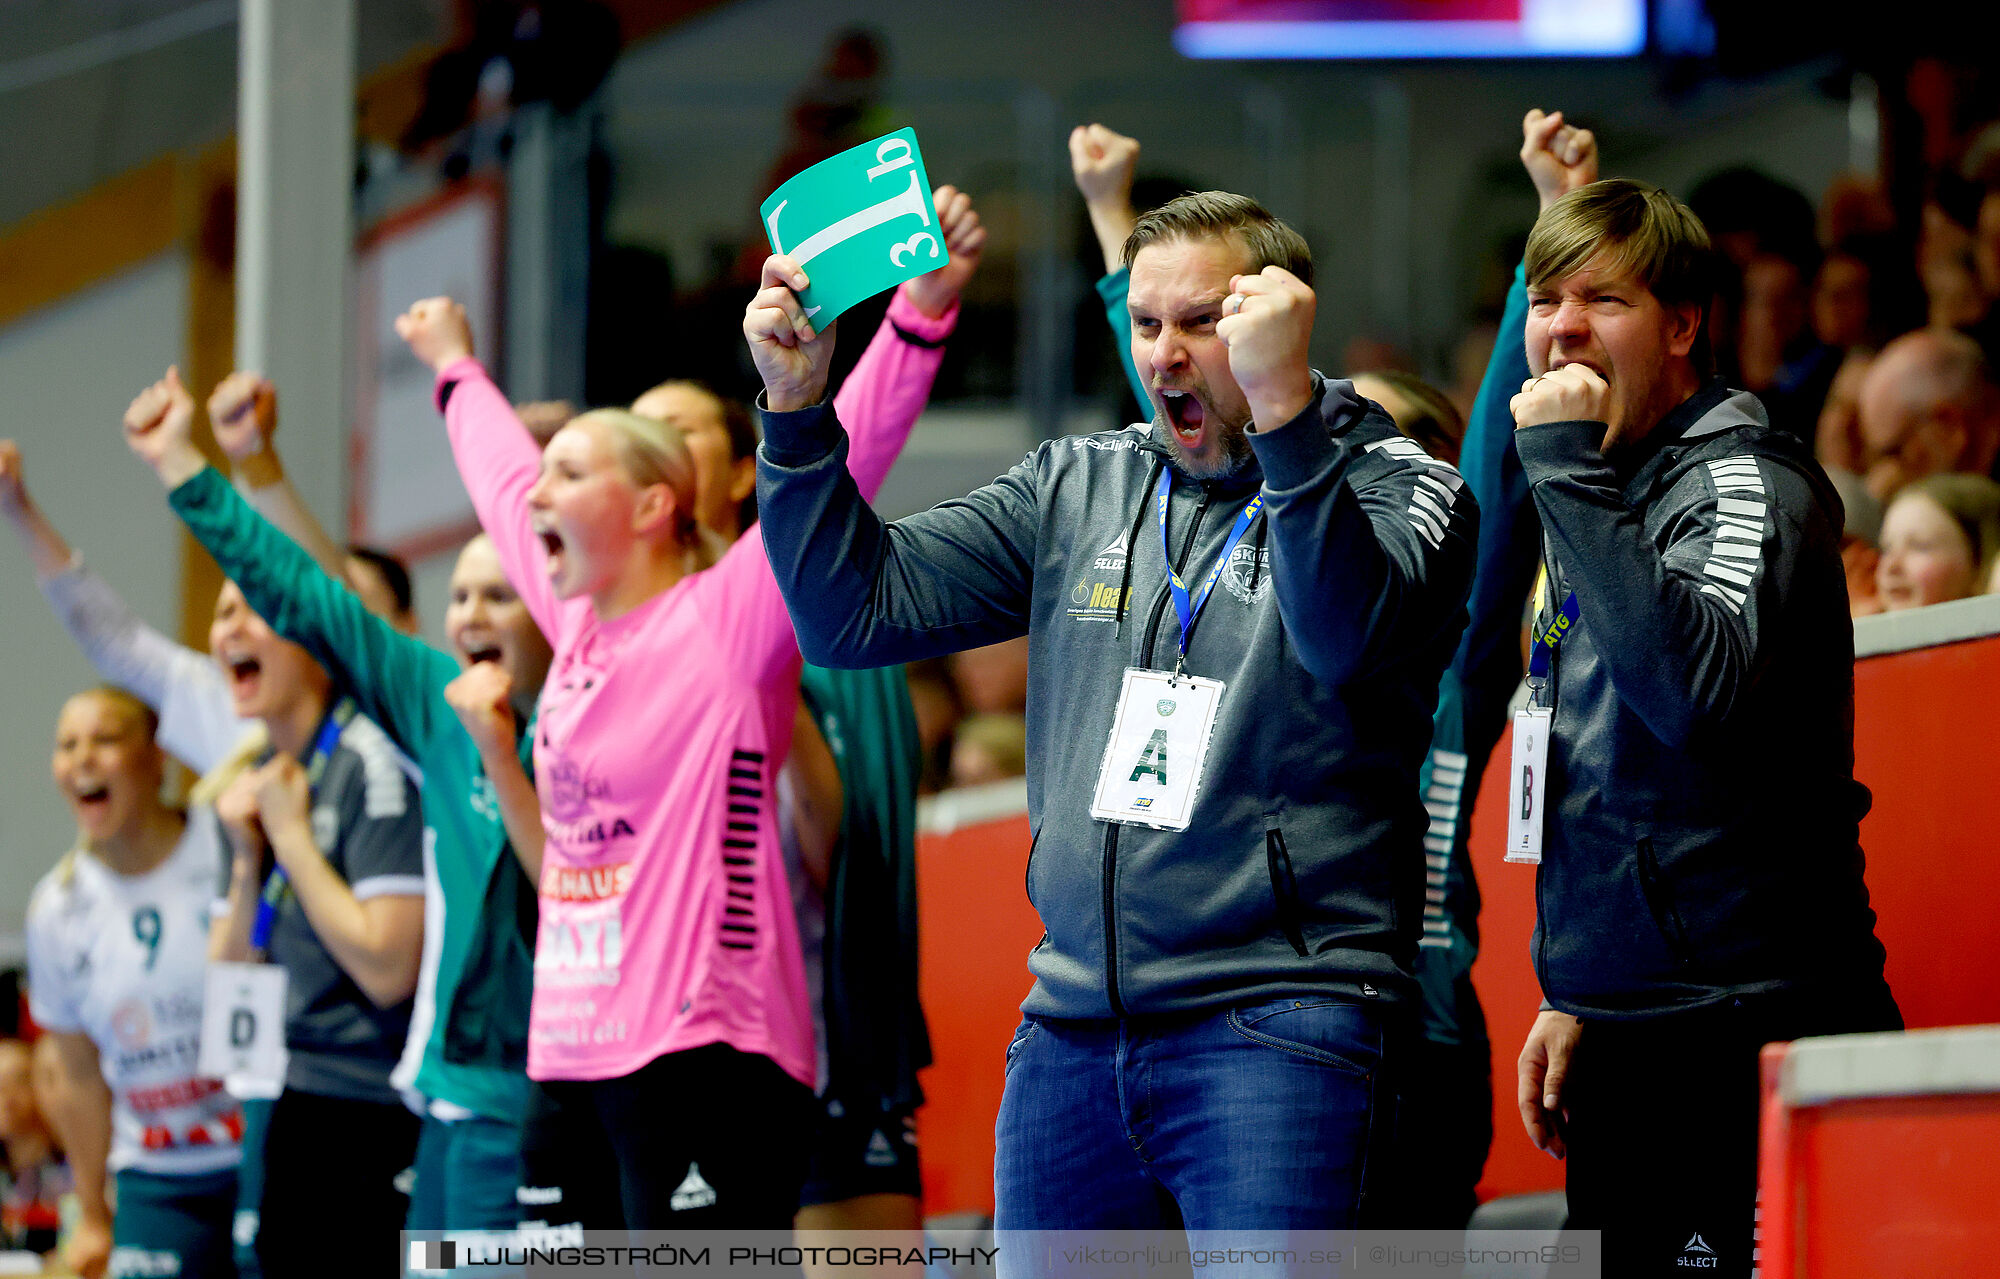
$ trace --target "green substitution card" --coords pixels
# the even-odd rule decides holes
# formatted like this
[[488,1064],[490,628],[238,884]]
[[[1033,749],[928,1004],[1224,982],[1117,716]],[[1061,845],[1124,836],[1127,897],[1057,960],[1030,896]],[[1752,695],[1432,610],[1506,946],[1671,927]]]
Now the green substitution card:
[[948,256],[931,197],[931,190],[914,130],[906,128],[855,147],[812,166],[784,183],[759,208],[772,249],[797,260],[811,283],[799,296],[809,318],[818,330],[862,300],[944,265]]

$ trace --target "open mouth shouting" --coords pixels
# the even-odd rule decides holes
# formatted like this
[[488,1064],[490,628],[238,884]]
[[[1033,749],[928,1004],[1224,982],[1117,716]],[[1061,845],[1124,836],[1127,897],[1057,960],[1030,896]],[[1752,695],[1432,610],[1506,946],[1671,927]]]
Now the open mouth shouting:
[[239,709],[251,703],[261,688],[262,672],[262,660],[248,650],[232,649],[219,654],[219,660],[227,676],[230,691]]
[[108,783],[101,780],[79,780],[72,783],[70,790],[70,798],[80,818],[88,822],[101,817],[110,809],[111,789]]
[[501,663],[503,658],[503,650],[498,644],[484,639],[465,642],[463,649],[468,666],[484,662]]
[[1174,437],[1183,448],[1191,452],[1199,451],[1206,437],[1205,430],[1208,420],[1208,409],[1203,400],[1191,391],[1176,389],[1160,388],[1160,395],[1169,427]]
[[545,574],[552,579],[560,575],[566,556],[566,550],[563,537],[552,526],[537,520],[532,525],[533,530],[542,542],[546,555]]

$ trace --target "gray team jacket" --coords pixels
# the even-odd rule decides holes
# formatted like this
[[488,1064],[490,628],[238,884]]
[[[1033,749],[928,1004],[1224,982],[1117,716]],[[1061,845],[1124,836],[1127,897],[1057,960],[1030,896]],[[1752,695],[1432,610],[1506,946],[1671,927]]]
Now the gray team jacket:
[[[1440,675],[1464,626],[1477,512],[1459,474],[1400,435],[1380,407],[1315,374],[1315,402],[1281,430],[1250,435],[1255,456],[1231,477],[1202,485],[1179,476],[1150,425],[1046,442],[990,486],[888,526],[863,504],[845,468],[846,444],[830,405],[766,416],[758,479],[762,534],[808,661],[834,667],[899,663],[1028,634],[1029,894],[1047,929],[1028,962],[1037,982],[1023,1008],[1034,1015],[1080,1018],[1202,1009],[1282,994],[1339,992],[1386,1001],[1406,997],[1421,914],[1427,814],[1417,790]],[[1185,670],[1226,684],[1189,830],[1179,833],[1096,821],[1088,815],[1125,668],[1173,669],[1178,635],[1154,490],[1163,468],[1172,478],[1165,543],[1194,591],[1219,558],[1237,515],[1261,486],[1266,507],[1234,550],[1190,638]]]
[[1883,960],[1863,879],[1857,827],[1871,799],[1853,774],[1853,640],[1840,548],[1841,503],[1804,442],[1769,427],[1759,401],[1715,383],[1695,394],[1613,464],[1598,451],[1602,422],[1556,422],[1518,430],[1514,439],[1555,561],[1543,619],[1573,589],[1580,618],[1555,650],[1550,688],[1555,696],[1533,962],[1551,1005],[1578,1016],[1639,1017],[1793,987],[1861,990],[1880,984]]

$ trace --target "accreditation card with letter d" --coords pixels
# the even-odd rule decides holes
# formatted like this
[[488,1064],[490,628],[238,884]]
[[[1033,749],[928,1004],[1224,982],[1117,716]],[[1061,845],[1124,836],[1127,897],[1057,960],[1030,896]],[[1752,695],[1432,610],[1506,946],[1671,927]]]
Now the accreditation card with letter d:
[[1160,671],[1127,668],[1090,812],[1095,819],[1178,831],[1187,829],[1202,777],[1223,687],[1222,681]]

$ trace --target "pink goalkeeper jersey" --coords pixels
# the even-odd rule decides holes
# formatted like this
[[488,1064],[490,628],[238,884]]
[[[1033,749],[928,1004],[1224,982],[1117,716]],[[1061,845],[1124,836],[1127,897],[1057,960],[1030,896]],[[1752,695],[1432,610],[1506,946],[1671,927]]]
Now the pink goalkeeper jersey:
[[[536,1080],[591,1080],[626,1076],[666,1053],[717,1043],[769,1057],[809,1088],[815,1080],[815,1048],[795,919],[780,849],[775,778],[789,747],[801,661],[791,623],[754,529],[718,562],[611,622],[600,621],[587,598],[557,601],[547,580],[543,545],[530,531],[525,497],[539,474],[539,450],[479,363],[468,358],[441,371],[438,386],[456,462],[508,576],[555,649],[542,698],[533,754],[546,834],[527,1071]],[[835,400],[840,418],[852,431],[849,466],[864,496],[873,498],[926,401],[943,352],[937,345],[957,319],[924,317],[899,291],[880,330]]]

